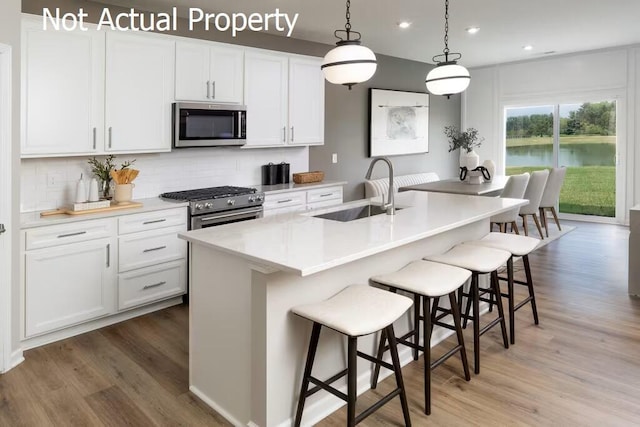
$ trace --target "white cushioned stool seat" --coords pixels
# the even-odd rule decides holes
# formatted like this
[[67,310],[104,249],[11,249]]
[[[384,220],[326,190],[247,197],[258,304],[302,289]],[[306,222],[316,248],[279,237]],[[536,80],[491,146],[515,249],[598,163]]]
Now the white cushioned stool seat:
[[298,315],[352,337],[362,336],[376,332],[390,325],[402,315],[413,303],[412,299],[366,285],[351,285],[327,300],[317,303],[293,307],[292,312]]
[[496,270],[508,261],[512,253],[502,250],[472,245],[461,244],[454,247],[445,253],[441,254],[424,257],[424,259],[447,264],[463,268],[480,273],[488,273]]
[[469,244],[508,251],[515,256],[521,256],[526,255],[533,251],[537,246],[541,240],[535,238],[521,235],[511,234],[496,232],[492,232],[480,240],[464,242],[464,244]]
[[372,277],[371,280],[397,289],[403,290],[422,295],[435,297],[446,295],[454,291],[464,284],[471,276],[471,271],[445,264],[424,260],[418,260],[410,263],[396,272]]

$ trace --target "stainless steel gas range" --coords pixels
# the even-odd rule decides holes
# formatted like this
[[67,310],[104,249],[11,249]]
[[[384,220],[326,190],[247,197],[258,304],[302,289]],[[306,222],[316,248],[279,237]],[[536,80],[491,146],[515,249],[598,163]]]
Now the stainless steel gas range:
[[262,217],[263,211],[264,193],[258,191],[254,188],[226,186],[164,193],[159,196],[164,199],[189,202],[189,229],[192,230],[253,219]]

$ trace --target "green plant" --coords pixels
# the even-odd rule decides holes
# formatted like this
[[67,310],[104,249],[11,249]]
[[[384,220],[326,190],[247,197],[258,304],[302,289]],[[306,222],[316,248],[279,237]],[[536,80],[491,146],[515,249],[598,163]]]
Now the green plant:
[[98,160],[95,156],[87,160],[91,167],[91,171],[96,177],[102,181],[109,182],[111,178],[110,174],[111,170],[120,170],[127,169],[135,163],[136,159],[130,161],[128,160],[122,163],[119,169],[114,165],[115,155],[107,155],[103,161]]
[[464,149],[467,153],[472,151],[475,147],[479,147],[484,140],[484,137],[479,137],[477,129],[469,128],[465,131],[461,131],[454,126],[447,126],[444,130],[445,135],[449,138],[449,152],[459,149]]

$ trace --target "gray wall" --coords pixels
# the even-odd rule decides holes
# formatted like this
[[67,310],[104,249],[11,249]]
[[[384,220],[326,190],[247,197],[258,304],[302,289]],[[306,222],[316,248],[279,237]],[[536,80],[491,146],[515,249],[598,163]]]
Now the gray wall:
[[[15,250],[19,247],[19,200],[20,194],[19,179],[14,177],[19,177],[20,123],[20,16],[21,0],[2,0],[0,7],[0,43],[12,46],[12,172],[12,185],[11,204],[12,220],[7,227],[9,231],[5,237],[11,239],[12,254],[11,269],[11,304],[12,308],[11,319],[12,351],[19,348],[20,303],[19,270],[19,251]],[[6,326],[0,322],[0,327]]]
[[[369,88],[391,89],[421,92],[426,92],[424,80],[432,65],[377,54],[378,62],[377,71],[373,78],[363,84],[357,85],[350,91],[345,87],[326,83],[325,132],[325,145],[310,148],[310,170],[323,170],[327,179],[348,181],[344,194],[345,200],[356,200],[364,197],[364,177],[371,160],[368,156],[368,96]],[[436,96],[430,96],[429,132],[429,152],[425,154],[397,156],[391,157],[395,175],[423,172],[436,172],[442,178],[454,177],[458,167],[457,153],[449,153],[447,140],[443,133],[444,126],[453,125],[460,126],[460,95],[447,98]],[[386,166],[379,164],[374,171],[374,178],[387,176]],[[338,154],[338,164],[332,164],[332,153]]]
[[[378,68],[374,77],[364,84],[355,86],[351,92],[344,87],[326,83],[325,130],[325,146],[310,148],[310,170],[325,170],[325,179],[349,181],[344,193],[346,201],[364,198],[363,180],[370,160],[368,156],[368,87],[425,92],[424,80],[432,65],[393,57],[378,55]],[[432,96],[430,100],[430,110],[429,153],[418,155],[394,156],[392,160],[396,175],[430,171],[437,172],[441,178],[453,177],[457,171],[457,154],[448,153],[448,143],[442,131],[445,125],[460,125],[460,96],[455,96],[448,100],[442,97]],[[198,38],[307,55],[324,56],[333,46],[262,33],[244,32],[234,39],[226,33],[198,31],[188,32],[185,21],[178,24],[179,31],[175,35]],[[81,7],[96,21],[105,5],[79,0],[58,0],[55,5],[64,11],[75,12]],[[23,0],[23,12],[41,14],[43,7],[51,7],[50,0]],[[376,166],[374,177],[387,176],[382,166]],[[338,153],[338,164],[331,164],[331,153]],[[117,12],[119,7],[110,7],[112,12]]]

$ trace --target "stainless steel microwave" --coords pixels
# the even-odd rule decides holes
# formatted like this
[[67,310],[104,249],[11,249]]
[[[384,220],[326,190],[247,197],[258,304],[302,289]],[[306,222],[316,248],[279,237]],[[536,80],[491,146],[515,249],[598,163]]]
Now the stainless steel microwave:
[[246,106],[202,103],[173,103],[173,147],[178,148],[226,146],[240,146],[246,143]]

